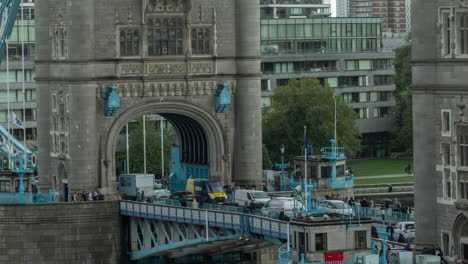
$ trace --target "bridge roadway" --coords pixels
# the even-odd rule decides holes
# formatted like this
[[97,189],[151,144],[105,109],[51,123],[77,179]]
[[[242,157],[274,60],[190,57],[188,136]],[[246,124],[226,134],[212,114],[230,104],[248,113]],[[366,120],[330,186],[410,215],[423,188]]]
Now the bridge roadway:
[[281,246],[286,242],[289,235],[289,223],[275,219],[236,212],[232,212],[204,209],[198,209],[169,205],[128,201],[120,201],[120,215],[128,217],[125,222],[129,244],[128,249],[131,261],[154,256],[163,256],[171,258],[196,254],[201,255],[215,255],[230,252],[251,252],[255,250],[273,245]]
[[[127,229],[130,257],[133,260],[141,259],[152,256],[163,256],[176,257],[197,254],[213,255],[230,252],[248,252],[273,245],[280,246],[287,241],[289,223],[279,220],[241,212],[242,208],[233,206],[204,204],[209,208],[198,209],[178,206],[178,200],[160,199],[152,203],[146,203],[131,201],[120,201],[120,214],[129,217]],[[379,222],[383,219],[379,208],[369,208],[353,207],[355,214],[364,217],[369,217]],[[414,221],[412,215],[398,213],[388,210],[384,213],[386,222]],[[376,226],[381,229],[380,225]]]

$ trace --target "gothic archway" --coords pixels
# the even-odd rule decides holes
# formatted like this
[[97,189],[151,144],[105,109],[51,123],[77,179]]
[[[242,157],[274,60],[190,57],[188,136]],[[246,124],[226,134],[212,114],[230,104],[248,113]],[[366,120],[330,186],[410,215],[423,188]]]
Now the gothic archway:
[[58,175],[57,185],[59,192],[59,196],[61,196],[63,200],[63,201],[68,202],[69,198],[69,186],[67,173],[65,165],[62,163],[60,163],[58,167],[57,175]]
[[456,256],[460,256],[460,257],[468,255],[468,218],[464,213],[460,213],[457,217],[454,222],[452,230],[453,246],[454,250],[453,254]]
[[[229,156],[226,152],[227,148],[222,128],[217,119],[212,115],[202,108],[190,103],[186,101],[178,100],[163,102],[159,100],[151,100],[131,107],[122,112],[112,124],[109,130],[101,156],[103,157],[101,169],[101,190],[108,194],[114,194],[116,189],[116,177],[115,172],[116,160],[115,155],[117,142],[119,133],[125,125],[136,117],[147,114],[158,114],[164,117],[172,123],[176,128],[181,145],[185,145],[185,149],[183,155],[181,155],[181,161],[186,161],[189,163],[206,165],[209,170],[209,178],[226,183],[231,183],[229,163]],[[202,142],[207,141],[201,146],[196,147],[192,142]],[[182,133],[190,129],[194,132],[186,135]]]

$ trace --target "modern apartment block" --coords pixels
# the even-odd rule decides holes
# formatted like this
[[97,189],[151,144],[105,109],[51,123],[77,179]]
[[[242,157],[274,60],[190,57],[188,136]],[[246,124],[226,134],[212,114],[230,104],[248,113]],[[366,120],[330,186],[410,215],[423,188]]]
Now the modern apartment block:
[[390,108],[396,104],[393,95],[395,88],[393,80],[394,70],[392,61],[395,56],[394,52],[382,52],[382,44],[381,18],[314,18],[312,19],[261,19],[261,41],[263,78],[262,83],[262,102],[265,107],[270,105],[270,97],[275,87],[287,85],[289,80],[307,77],[318,78],[323,84],[327,84],[334,88],[335,92],[352,105],[359,116],[357,126],[363,135],[362,148],[362,156],[375,157],[389,155],[389,133],[395,120],[390,115]]
[[261,18],[304,18],[320,16],[329,16],[331,13],[330,0],[260,0],[261,8]]
[[348,17],[349,15],[349,0],[332,0],[331,3],[331,7],[332,17]]
[[378,17],[382,18],[382,27],[384,32],[402,33],[408,31],[407,20],[407,7],[409,7],[406,2],[408,0],[375,0],[371,1],[367,0],[349,0],[349,13],[350,17],[364,17],[368,18],[373,17]]
[[[8,114],[8,105],[13,112],[22,120],[26,128],[26,139],[29,147],[34,149],[36,145],[37,134],[36,129],[37,125],[36,108],[36,92],[34,80],[35,76],[34,64],[35,54],[35,24],[34,20],[35,14],[33,1],[30,0],[23,3],[23,16],[21,16],[21,8],[20,8],[9,43],[8,51],[9,67],[9,71],[7,74],[7,58],[5,56],[0,66],[0,125],[7,128],[12,113]],[[23,129],[10,125],[12,133],[18,140],[22,141],[24,137]],[[22,57],[24,50],[24,72],[23,74]],[[24,83],[25,94],[23,94],[23,79]],[[25,110],[23,114],[23,101]],[[9,92],[7,81],[9,80]]]

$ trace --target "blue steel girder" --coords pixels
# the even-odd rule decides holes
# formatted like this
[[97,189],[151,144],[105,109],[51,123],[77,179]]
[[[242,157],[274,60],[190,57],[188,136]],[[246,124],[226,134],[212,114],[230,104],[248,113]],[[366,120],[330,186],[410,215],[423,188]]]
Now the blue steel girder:
[[[198,209],[160,204],[153,204],[130,201],[120,201],[120,214],[126,216],[130,216],[131,250],[131,255],[132,259],[138,259],[153,255],[160,255],[174,250],[178,247],[184,247],[200,243],[216,243],[223,240],[236,239],[240,237],[249,238],[257,238],[272,244],[279,245],[287,239],[289,224],[279,220],[241,213],[215,210]],[[147,221],[150,223],[142,224],[137,222]],[[206,230],[208,226],[208,239]]]
[[[205,226],[172,222],[168,221],[133,217],[130,221],[139,228],[130,234],[131,241],[130,246],[130,256],[131,260],[136,260],[145,258],[156,255],[162,255],[167,251],[179,248],[183,248],[197,244],[210,243],[217,241],[236,240],[242,235],[239,231],[213,227],[208,227],[208,235]],[[157,236],[163,232],[164,236]],[[153,230],[152,226],[158,226]],[[133,243],[136,239],[137,244]],[[186,232],[182,231],[183,228]]]

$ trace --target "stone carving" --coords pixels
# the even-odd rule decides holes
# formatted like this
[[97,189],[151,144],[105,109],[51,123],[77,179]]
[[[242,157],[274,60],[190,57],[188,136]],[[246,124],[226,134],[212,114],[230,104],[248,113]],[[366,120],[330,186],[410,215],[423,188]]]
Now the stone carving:
[[[217,81],[194,81],[188,82],[188,87],[186,81],[169,81],[167,82],[124,83],[117,83],[119,88],[118,92],[121,97],[151,97],[182,96],[215,95]],[[105,94],[105,88],[113,83],[108,82],[99,83],[96,94],[97,98],[104,98]],[[229,85],[231,88],[232,93],[234,93],[233,84],[233,80],[228,80]]]
[[212,63],[190,63],[190,73],[193,74],[208,74],[215,73],[214,70],[214,64]]
[[181,13],[185,12],[186,8],[186,1],[184,0],[148,0],[146,8],[146,13]]
[[123,75],[138,75],[143,73],[142,68],[142,64],[120,64],[120,74]]
[[171,64],[165,63],[147,63],[149,64],[145,64],[145,74],[150,74],[148,75],[155,74],[184,74],[185,72],[185,63],[175,63]]

